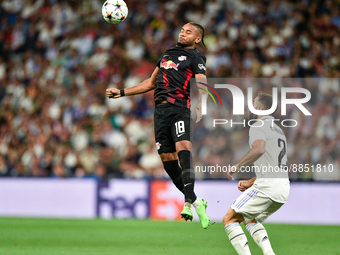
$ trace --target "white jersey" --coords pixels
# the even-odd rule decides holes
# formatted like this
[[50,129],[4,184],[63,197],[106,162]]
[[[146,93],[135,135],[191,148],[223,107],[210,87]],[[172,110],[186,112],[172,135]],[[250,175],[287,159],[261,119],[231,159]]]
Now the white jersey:
[[252,144],[257,140],[264,140],[266,143],[265,152],[254,164],[256,172],[256,180],[253,185],[253,187],[263,193],[275,202],[284,203],[287,201],[289,194],[290,186],[288,174],[288,171],[283,169],[287,166],[287,140],[281,128],[274,123],[274,117],[270,116],[265,116],[250,127],[249,134],[249,140],[250,148],[252,148]]

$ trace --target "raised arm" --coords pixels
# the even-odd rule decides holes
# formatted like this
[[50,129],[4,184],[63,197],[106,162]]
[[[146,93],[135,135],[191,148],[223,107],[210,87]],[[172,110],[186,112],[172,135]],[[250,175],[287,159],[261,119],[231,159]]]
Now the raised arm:
[[130,96],[145,93],[154,89],[155,89],[156,85],[156,81],[159,70],[159,69],[160,68],[156,67],[150,78],[146,80],[135,86],[121,90],[115,89],[117,88],[111,88],[106,90],[106,94],[108,98],[118,98],[122,96]]
[[[196,122],[197,123],[201,120],[203,116],[202,113],[202,94],[206,94],[206,92],[200,89],[198,89],[199,94],[198,101],[196,109],[196,113],[197,117]],[[206,75],[199,73],[195,75],[195,76],[197,87],[202,88],[206,90],[207,89],[206,86],[205,86],[199,83],[207,84]]]

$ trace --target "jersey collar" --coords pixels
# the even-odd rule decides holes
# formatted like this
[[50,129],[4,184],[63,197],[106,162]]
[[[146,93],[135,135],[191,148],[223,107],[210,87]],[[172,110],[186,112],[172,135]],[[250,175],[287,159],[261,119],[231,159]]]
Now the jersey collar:
[[265,116],[264,116],[260,118],[260,120],[273,119],[274,119],[274,117],[269,115]]
[[176,48],[181,48],[185,50],[196,50],[197,48],[196,47],[192,49],[187,49],[182,46],[176,44],[175,47]]

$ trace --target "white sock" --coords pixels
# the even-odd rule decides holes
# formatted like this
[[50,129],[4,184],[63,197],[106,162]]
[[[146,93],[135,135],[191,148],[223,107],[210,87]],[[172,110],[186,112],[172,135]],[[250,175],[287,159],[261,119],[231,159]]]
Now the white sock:
[[197,197],[196,199],[192,204],[195,209],[197,209],[200,205],[201,204],[199,199]]
[[237,223],[232,223],[228,224],[225,226],[225,230],[228,236],[231,243],[239,255],[251,255],[249,248],[248,243],[246,236],[239,223],[235,222]]
[[262,224],[258,222],[254,223],[248,223],[246,227],[249,232],[258,246],[262,249],[264,255],[275,255],[271,246],[266,230]]

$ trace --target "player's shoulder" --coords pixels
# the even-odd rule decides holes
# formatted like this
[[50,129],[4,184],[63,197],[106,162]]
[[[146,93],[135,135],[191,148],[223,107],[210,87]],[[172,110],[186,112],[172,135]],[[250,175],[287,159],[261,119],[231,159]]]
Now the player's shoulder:
[[202,59],[206,60],[206,58],[203,53],[200,52],[197,48],[191,49],[186,49],[182,48],[183,50],[193,58],[204,58]]
[[263,132],[264,132],[269,136],[285,136],[284,132],[283,131],[274,121],[274,119],[269,119],[263,118],[265,119],[260,119],[263,121],[259,121],[255,124],[257,125],[256,127],[262,128]]
[[250,126],[249,132],[250,134],[258,132],[262,132],[266,134],[268,134],[269,131],[270,133],[270,128],[271,122],[264,120],[260,120],[255,122]]
[[260,128],[264,128],[264,124],[260,121],[257,121],[253,123],[250,127],[250,131],[256,130]]
[[191,51],[180,46],[176,46],[178,45],[171,47],[164,52],[164,54],[181,55],[185,55],[191,57],[192,57],[196,54],[195,53]]
[[206,58],[204,54],[200,52],[196,47],[194,50],[193,48],[193,52],[196,57],[203,58],[205,61],[206,59]]
[[206,63],[206,58],[197,48],[191,49],[186,49],[180,46],[178,46],[176,45],[166,50],[163,54],[175,55],[182,56],[182,55],[187,57],[191,59],[203,59]]
[[171,47],[166,50],[165,50],[163,54],[175,51],[177,50],[175,46]]
[[269,125],[269,127],[270,131],[274,132],[279,135],[284,136],[285,136],[285,135],[282,129],[278,125],[274,123],[274,124]]

